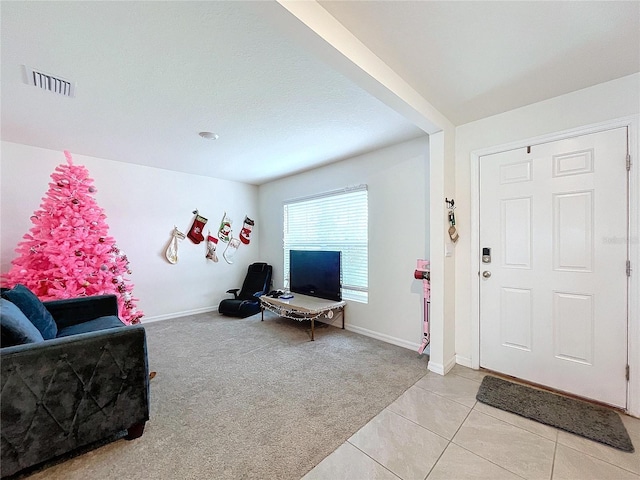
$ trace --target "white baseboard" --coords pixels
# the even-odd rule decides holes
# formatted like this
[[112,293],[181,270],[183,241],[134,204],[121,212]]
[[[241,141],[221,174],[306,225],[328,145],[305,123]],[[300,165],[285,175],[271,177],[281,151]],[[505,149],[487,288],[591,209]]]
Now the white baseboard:
[[428,370],[443,376],[447,374],[456,364],[456,356],[452,356],[444,365],[442,364],[436,363],[430,360],[428,364]]
[[461,365],[462,366],[470,368],[473,368],[471,358],[458,355],[456,355],[455,359],[456,363]]
[[141,321],[142,324],[152,323],[154,322],[172,319],[203,313],[213,312],[217,312],[218,309],[217,306],[209,307],[203,307],[196,309],[186,311],[178,312],[167,314],[148,317],[144,317]]
[[416,353],[421,344],[411,342],[384,334],[370,330],[365,328],[352,325],[346,324],[344,329],[360,334],[383,341],[387,343],[391,344],[412,350],[416,352]]

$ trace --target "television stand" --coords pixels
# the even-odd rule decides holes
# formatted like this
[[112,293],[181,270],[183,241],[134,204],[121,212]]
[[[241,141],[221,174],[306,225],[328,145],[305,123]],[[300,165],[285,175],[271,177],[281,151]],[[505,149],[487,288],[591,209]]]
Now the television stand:
[[335,311],[342,313],[342,329],[344,329],[345,322],[344,311],[347,302],[328,300],[295,293],[292,298],[285,299],[279,298],[275,298],[264,295],[260,297],[261,305],[261,321],[264,321],[264,309],[268,310],[282,317],[294,319],[300,321],[307,320],[311,320],[311,341],[314,341],[314,321],[321,317],[332,319]]

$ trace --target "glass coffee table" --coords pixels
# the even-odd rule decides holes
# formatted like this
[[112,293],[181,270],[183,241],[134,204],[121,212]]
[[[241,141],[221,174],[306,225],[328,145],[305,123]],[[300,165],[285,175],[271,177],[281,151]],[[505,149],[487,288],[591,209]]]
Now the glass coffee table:
[[311,320],[311,341],[314,341],[314,321],[320,317],[332,319],[336,313],[342,313],[342,329],[344,329],[345,321],[345,316],[344,309],[346,305],[346,301],[336,301],[323,299],[295,293],[292,298],[276,298],[265,295],[260,297],[261,305],[261,320],[264,321],[264,311],[268,310],[282,317],[294,319],[300,321]]

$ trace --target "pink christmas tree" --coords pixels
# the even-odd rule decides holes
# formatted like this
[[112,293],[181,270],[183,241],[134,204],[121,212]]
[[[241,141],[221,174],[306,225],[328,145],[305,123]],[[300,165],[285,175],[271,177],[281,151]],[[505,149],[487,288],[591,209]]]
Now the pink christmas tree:
[[3,286],[11,287],[19,283],[25,285],[42,300],[61,299],[82,296],[113,294],[117,295],[120,318],[127,324],[139,323],[143,313],[137,310],[132,293],[133,286],[126,276],[131,274],[127,257],[117,246],[114,239],[108,235],[108,227],[103,209],[98,206],[93,196],[97,191],[85,167],[73,164],[70,152],[64,151],[68,163],[59,165],[51,175],[52,181],[39,209],[30,217],[34,225],[16,248],[17,258],[12,261],[12,268],[3,278]]

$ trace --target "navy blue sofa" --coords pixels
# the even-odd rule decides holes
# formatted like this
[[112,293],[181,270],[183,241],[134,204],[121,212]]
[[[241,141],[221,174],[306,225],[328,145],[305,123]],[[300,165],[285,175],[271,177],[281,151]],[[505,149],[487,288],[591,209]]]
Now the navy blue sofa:
[[142,435],[145,423],[149,418],[149,377],[145,331],[142,325],[125,326],[118,317],[117,301],[115,295],[108,295],[42,302],[55,321],[55,338],[24,342],[18,345],[6,346],[6,307],[15,308],[6,302],[7,290],[3,289],[2,296],[3,317],[2,347],[0,351],[1,387],[0,407],[1,455],[1,474],[3,478],[99,441],[115,438],[126,431],[127,438],[132,439]]

